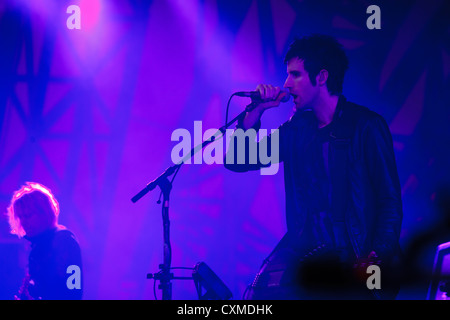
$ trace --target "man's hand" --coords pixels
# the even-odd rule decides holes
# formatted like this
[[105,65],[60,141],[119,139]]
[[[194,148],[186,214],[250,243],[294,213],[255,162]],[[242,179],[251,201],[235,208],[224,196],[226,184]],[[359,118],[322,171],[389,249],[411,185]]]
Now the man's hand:
[[354,268],[366,268],[370,265],[379,265],[381,264],[381,260],[374,251],[370,252],[370,253],[367,258],[361,258],[357,260],[354,266],[356,267]]
[[264,111],[270,108],[278,107],[281,101],[287,94],[286,92],[282,92],[280,87],[276,87],[269,85],[260,84],[256,87],[256,91],[259,91],[262,101],[258,106],[251,111],[247,113],[244,119],[243,124],[244,130],[252,127],[258,122],[262,115]]
[[278,107],[281,101],[287,94],[286,92],[282,92],[280,87],[275,87],[271,85],[261,84],[260,84],[256,87],[256,91],[259,91],[262,101],[257,108],[261,110],[262,111],[264,111],[270,108],[277,107]]
[[381,260],[373,250],[368,256],[367,258],[362,258],[358,259],[354,265],[354,269],[357,280],[358,279],[363,282],[366,280],[367,276],[367,268],[371,265],[376,265],[380,266],[381,264]]

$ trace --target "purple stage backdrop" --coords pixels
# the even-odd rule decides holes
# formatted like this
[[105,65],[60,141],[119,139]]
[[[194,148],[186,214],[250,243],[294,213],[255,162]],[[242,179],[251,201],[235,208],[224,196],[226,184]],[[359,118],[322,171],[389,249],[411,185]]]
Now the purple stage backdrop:
[[[344,83],[344,93],[349,100],[368,107],[384,116],[391,129],[402,189],[404,212],[401,243],[406,252],[418,235],[432,231],[443,212],[436,203],[449,180],[450,138],[450,5],[448,1],[401,1],[179,0],[133,1],[129,0],[5,0],[0,2],[0,83],[0,212],[5,213],[13,192],[27,181],[39,182],[52,190],[60,204],[60,222],[75,233],[82,249],[85,299],[154,299],[154,281],[146,278],[147,273],[155,273],[163,259],[163,230],[158,188],[133,204],[131,198],[172,164],[171,151],[178,142],[170,138],[176,129],[185,128],[192,136],[192,144],[203,137],[194,136],[194,121],[201,121],[203,131],[224,126],[227,101],[233,92],[254,89],[260,82],[283,86],[286,74],[283,58],[293,37],[316,33],[325,33],[336,37],[346,49],[351,64]],[[170,200],[172,267],[193,267],[197,262],[204,261],[232,291],[234,299],[240,299],[265,258],[285,233],[285,200],[282,165],[277,175],[262,175],[258,172],[238,174],[228,171],[220,164],[201,163],[183,165],[175,179]],[[27,264],[28,242],[10,234],[7,217],[2,215],[0,222],[0,299],[11,299],[20,285]],[[262,121],[263,129],[275,128],[292,116],[292,101],[266,112]],[[197,299],[194,282],[186,280],[173,280],[173,299]],[[381,8],[381,29],[369,29],[367,7],[374,4]],[[81,29],[68,28],[69,5],[80,6]],[[235,97],[230,102],[229,119],[237,115],[249,102],[248,98]],[[398,297],[419,299],[426,298],[426,291],[404,288]],[[434,255],[435,247],[426,242],[423,261]],[[191,270],[173,270],[177,276],[191,276]],[[161,291],[156,288],[157,299],[161,299]]]

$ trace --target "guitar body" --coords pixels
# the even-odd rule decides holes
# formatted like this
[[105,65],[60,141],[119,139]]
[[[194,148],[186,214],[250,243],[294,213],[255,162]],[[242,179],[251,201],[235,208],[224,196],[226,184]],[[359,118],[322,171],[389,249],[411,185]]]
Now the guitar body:
[[369,289],[366,282],[370,274],[366,272],[368,266],[372,264],[380,265],[380,269],[384,270],[380,260],[374,259],[361,259],[354,263],[343,264],[334,251],[323,245],[315,246],[306,246],[301,249],[291,244],[286,235],[279,243],[270,255],[264,261],[252,284],[248,287],[244,295],[245,300],[338,300],[346,299],[355,300],[394,299],[398,288],[392,289],[391,283],[381,281],[383,290]]
[[244,299],[253,300],[285,300],[300,299],[299,294],[295,285],[296,281],[295,272],[295,261],[296,254],[294,251],[287,248],[276,248],[268,258],[264,260],[263,264],[252,283],[247,290]]

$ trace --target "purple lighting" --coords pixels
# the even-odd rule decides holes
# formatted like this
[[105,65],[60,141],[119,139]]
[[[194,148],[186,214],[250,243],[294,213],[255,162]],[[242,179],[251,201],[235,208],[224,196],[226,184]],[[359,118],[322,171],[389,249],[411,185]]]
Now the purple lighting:
[[[350,67],[344,82],[344,94],[348,100],[365,106],[383,116],[390,127],[401,186],[404,216],[400,241],[405,250],[420,232],[430,230],[442,216],[435,197],[439,185],[450,182],[450,132],[447,127],[450,120],[450,25],[448,1],[401,1],[380,1],[383,19],[382,30],[367,30],[367,1],[335,0],[324,6],[321,1],[255,0],[0,0],[0,179],[0,212],[5,213],[0,220],[0,267],[7,265],[18,273],[25,267],[26,257],[15,254],[27,247],[10,233],[9,218],[14,223],[10,200],[15,195],[46,185],[60,204],[60,221],[77,236],[83,256],[84,299],[154,299],[153,280],[146,279],[146,274],[156,272],[163,256],[163,229],[158,187],[134,204],[129,199],[172,164],[171,152],[176,142],[170,139],[176,129],[185,129],[194,137],[194,121],[202,121],[201,137],[206,130],[219,128],[224,125],[227,100],[235,91],[253,91],[259,83],[283,86],[288,72],[283,60],[292,39],[313,33],[329,34],[342,43],[349,57]],[[170,202],[171,240],[173,248],[173,267],[191,267],[204,260],[232,291],[234,299],[240,299],[263,261],[286,232],[286,199],[283,164],[276,175],[261,176],[259,172],[234,173],[217,164],[203,164],[182,166],[174,181]],[[275,129],[292,115],[293,104],[289,102],[265,112],[260,126],[264,129]],[[197,299],[195,288],[190,281],[173,281],[173,299]],[[230,104],[228,121],[237,116],[251,100],[245,97],[234,97]],[[71,14],[66,11],[71,4],[80,7],[81,29],[69,29],[66,23]],[[7,283],[9,275],[0,273],[0,299],[7,299],[16,288],[16,282]],[[406,291],[399,297],[423,299],[427,292],[421,287],[414,291]],[[23,235],[16,221],[14,233]],[[26,181],[36,181],[22,188]]]
[[79,6],[81,10],[82,14],[82,30],[88,31],[88,32],[95,28],[100,21],[101,13],[103,2],[102,0],[79,0]]

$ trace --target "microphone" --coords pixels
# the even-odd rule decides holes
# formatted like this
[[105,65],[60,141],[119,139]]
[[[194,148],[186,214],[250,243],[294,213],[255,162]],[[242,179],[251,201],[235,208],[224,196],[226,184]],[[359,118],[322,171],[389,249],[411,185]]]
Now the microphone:
[[[236,96],[245,97],[249,97],[253,100],[251,101],[260,101],[262,100],[259,91],[241,91],[235,93]],[[282,98],[281,102],[288,102],[290,98],[290,96],[289,92],[286,91],[281,89],[280,94],[284,92],[286,95]]]

